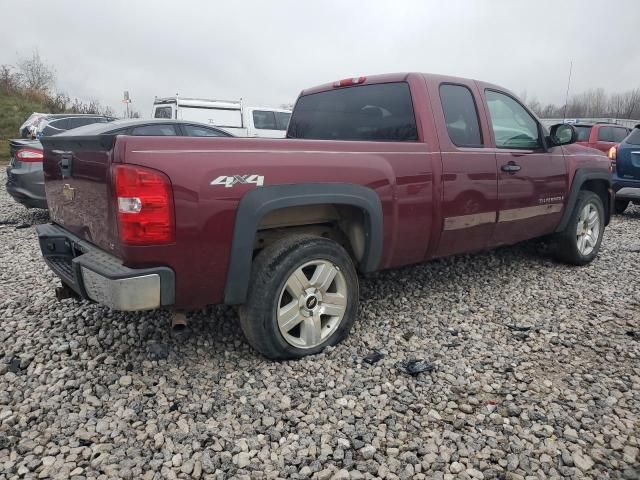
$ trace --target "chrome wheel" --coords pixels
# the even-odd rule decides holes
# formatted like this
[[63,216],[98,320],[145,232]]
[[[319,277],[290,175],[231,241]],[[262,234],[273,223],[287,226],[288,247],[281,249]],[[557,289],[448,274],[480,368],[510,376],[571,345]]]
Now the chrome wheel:
[[288,278],[280,293],[276,311],[279,330],[286,342],[298,348],[313,348],[324,342],[338,327],[342,321],[346,310],[348,294],[346,281],[338,266],[327,260],[315,260],[306,263],[295,270]]
[[580,213],[577,224],[576,238],[578,251],[584,256],[591,254],[595,248],[599,238],[600,232],[600,217],[597,207],[592,203],[587,203]]

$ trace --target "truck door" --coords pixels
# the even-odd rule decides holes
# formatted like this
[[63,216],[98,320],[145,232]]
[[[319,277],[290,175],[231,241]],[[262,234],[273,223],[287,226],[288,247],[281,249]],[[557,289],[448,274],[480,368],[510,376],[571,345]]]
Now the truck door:
[[498,175],[498,217],[491,245],[511,244],[524,240],[553,232],[560,221],[568,185],[568,177],[562,148],[558,146],[545,148],[543,137],[544,130],[535,117],[517,100],[509,94],[489,88],[485,88],[485,99],[494,145],[495,158]]
[[443,221],[440,239],[435,251],[435,257],[483,249],[487,247],[491,239],[497,216],[497,178],[494,153],[488,146],[488,128],[483,106],[474,81],[456,80],[456,83],[441,83],[428,80],[442,158],[442,213]]

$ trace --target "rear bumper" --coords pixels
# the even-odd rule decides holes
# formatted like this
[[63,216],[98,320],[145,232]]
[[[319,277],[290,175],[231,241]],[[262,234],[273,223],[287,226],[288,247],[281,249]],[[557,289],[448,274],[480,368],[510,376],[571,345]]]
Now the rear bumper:
[[61,280],[83,298],[105,305],[116,310],[128,311],[149,310],[174,304],[175,300],[175,274],[169,267],[134,269],[124,266],[120,260],[54,224],[36,226],[40,247],[45,261]]
[[640,179],[638,180],[616,177],[618,176],[614,175],[613,180],[613,189],[615,193],[616,198],[628,200],[640,201]]
[[9,166],[7,169],[7,177],[6,190],[17,202],[29,208],[39,208],[48,209],[44,185],[43,170],[29,171],[23,171],[22,169]]

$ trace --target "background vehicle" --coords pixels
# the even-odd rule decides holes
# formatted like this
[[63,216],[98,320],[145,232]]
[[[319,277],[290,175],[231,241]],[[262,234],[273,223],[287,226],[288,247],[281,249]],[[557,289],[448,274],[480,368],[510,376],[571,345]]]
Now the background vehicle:
[[177,97],[155,98],[152,114],[153,118],[167,118],[196,121],[219,127],[239,137],[284,138],[291,111],[281,109],[250,107],[244,107],[241,101],[227,101],[190,98],[175,96]]
[[[42,145],[39,140],[10,140],[10,161],[7,171],[7,191],[15,200],[29,208],[47,208],[42,167],[43,158]],[[133,120],[119,120],[108,123],[96,123],[77,128],[75,131],[82,134],[93,135],[107,134],[112,135],[122,134],[136,136],[185,136],[208,137],[232,137],[229,133],[210,126],[191,122],[183,122],[172,120]]]
[[47,114],[42,113],[34,112],[25,121],[19,128],[19,134],[21,138],[31,138],[31,128],[37,123],[39,119]]
[[605,153],[614,145],[618,143],[628,135],[630,130],[626,127],[614,124],[594,124],[578,123],[573,125],[578,132],[578,144],[597,149]]
[[61,114],[49,114],[41,116],[32,126],[30,134],[32,138],[40,138],[43,136],[49,136],[58,134],[68,130],[95,123],[106,123],[116,120],[116,118],[108,116],[92,114],[70,114],[65,113]]
[[45,260],[62,280],[64,290],[121,310],[141,310],[172,306],[177,309],[195,309],[214,302],[240,306],[240,324],[250,344],[270,358],[296,358],[317,352],[344,339],[356,318],[359,297],[356,271],[367,272],[419,262],[442,256],[485,249],[554,233],[558,259],[581,266],[596,258],[612,203],[610,160],[595,150],[572,144],[577,134],[571,125],[554,125],[549,133],[538,120],[511,92],[487,83],[460,78],[411,73],[348,79],[302,91],[291,118],[286,140],[178,138],[64,134],[45,138],[45,185],[53,223],[36,227]]
[[615,203],[615,211],[619,214],[623,213],[631,202],[636,204],[640,204],[640,123],[632,130],[630,134],[617,145],[610,148],[609,153],[609,157],[612,161],[614,165],[613,176],[613,188],[616,196]]

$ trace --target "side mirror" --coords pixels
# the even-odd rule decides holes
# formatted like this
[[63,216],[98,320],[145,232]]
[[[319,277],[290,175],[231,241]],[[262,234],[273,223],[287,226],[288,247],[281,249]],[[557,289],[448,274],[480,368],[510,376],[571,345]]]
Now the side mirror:
[[562,124],[557,124],[553,125],[550,129],[550,133],[549,137],[553,145],[557,146],[570,144],[576,142],[578,135],[577,131],[573,125],[564,123]]

